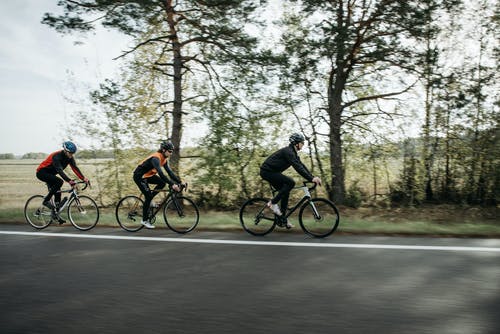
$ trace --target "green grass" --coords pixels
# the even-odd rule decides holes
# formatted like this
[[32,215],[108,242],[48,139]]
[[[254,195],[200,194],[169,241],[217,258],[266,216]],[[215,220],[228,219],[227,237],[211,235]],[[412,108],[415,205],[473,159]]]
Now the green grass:
[[[341,216],[341,220],[338,229],[336,233],[359,234],[390,234],[413,235],[424,235],[470,237],[500,237],[500,225],[497,221],[476,223],[464,222],[440,223],[420,220],[410,221],[391,222],[382,220],[365,220],[357,218],[345,217]],[[236,230],[243,231],[239,221],[238,212],[218,212],[211,211],[200,213],[200,221],[196,230],[214,230],[219,231]],[[26,223],[23,214],[23,208],[17,208],[13,209],[0,209],[0,223]],[[105,208],[100,210],[100,218],[98,226],[119,227],[114,215],[114,208]],[[291,231],[301,232],[297,217],[293,215],[290,220],[295,226]],[[166,228],[163,217],[159,216],[155,224],[159,228]]]
[[366,221],[346,219],[340,223],[339,231],[349,233],[367,233],[390,234],[404,234],[454,236],[493,236],[500,237],[500,225],[496,223],[451,223],[447,224],[425,221],[386,222],[384,221]]

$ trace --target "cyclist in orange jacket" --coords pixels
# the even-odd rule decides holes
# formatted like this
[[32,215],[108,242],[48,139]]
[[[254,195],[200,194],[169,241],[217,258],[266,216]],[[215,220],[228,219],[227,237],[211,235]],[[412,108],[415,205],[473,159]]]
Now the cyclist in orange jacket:
[[[151,224],[148,215],[152,200],[157,193],[155,190],[163,189],[167,183],[174,191],[180,191],[182,183],[180,179],[170,168],[168,164],[168,159],[171,155],[174,149],[173,143],[169,141],[162,141],[159,150],[149,156],[138,165],[134,171],[133,178],[138,187],[145,197],[143,208],[143,218],[141,224],[151,229],[155,226]],[[149,184],[156,184],[155,188],[152,191],[149,187]],[[171,179],[170,179],[162,172],[162,167],[163,167]]]
[[[82,173],[77,166],[74,158],[77,148],[73,142],[69,141],[65,141],[62,145],[63,149],[52,153],[40,164],[36,170],[36,177],[47,184],[49,192],[45,197],[43,201],[43,205],[51,209],[53,218],[58,220],[61,224],[66,221],[57,215],[56,210],[65,203],[61,203],[61,193],[59,192],[65,180],[73,187],[76,183],[64,173],[64,169],[69,165],[78,178],[88,183],[89,181]],[[54,195],[55,207],[51,202],[52,195],[53,197]],[[56,176],[58,173],[62,178],[62,179]]]

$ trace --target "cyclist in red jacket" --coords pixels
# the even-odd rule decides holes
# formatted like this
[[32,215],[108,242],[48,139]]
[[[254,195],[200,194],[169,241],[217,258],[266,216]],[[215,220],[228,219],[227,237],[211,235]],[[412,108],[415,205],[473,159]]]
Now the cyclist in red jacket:
[[[150,229],[155,228],[150,222],[148,215],[152,200],[157,193],[154,190],[159,190],[164,188],[167,182],[171,188],[177,192],[181,190],[181,180],[170,168],[167,160],[171,155],[174,149],[173,143],[169,141],[162,141],[159,150],[149,156],[138,165],[134,171],[133,178],[140,190],[145,195],[145,200],[143,206],[143,218],[141,224]],[[163,167],[171,179],[170,179],[162,172],[162,167]],[[149,188],[149,184],[155,184],[153,191]]]
[[[51,209],[53,214],[53,218],[57,219],[61,224],[66,221],[57,215],[56,210],[58,208],[65,203],[61,203],[61,193],[59,192],[65,180],[73,187],[76,183],[64,173],[64,169],[69,165],[78,178],[88,183],[89,181],[82,173],[77,166],[73,156],[77,150],[76,145],[70,141],[66,141],[62,145],[63,149],[52,153],[40,164],[36,170],[36,177],[47,184],[49,192],[45,197],[43,201],[43,205]],[[52,195],[54,197],[55,207],[51,202]],[[57,177],[58,173],[62,178]]]

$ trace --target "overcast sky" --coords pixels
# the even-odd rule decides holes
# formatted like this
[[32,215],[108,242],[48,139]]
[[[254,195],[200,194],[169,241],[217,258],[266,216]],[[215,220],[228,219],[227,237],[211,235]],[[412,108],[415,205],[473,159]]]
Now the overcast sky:
[[[29,152],[44,152],[49,153],[59,148],[63,139],[65,118],[71,105],[62,98],[69,92],[68,81],[70,77],[76,78],[80,83],[95,86],[106,77],[112,77],[117,70],[118,62],[113,60],[127,45],[127,39],[116,32],[101,31],[86,37],[64,36],[40,22],[44,12],[59,12],[55,0],[16,0],[14,1],[0,1],[0,153],[12,153],[19,155]],[[83,41],[83,45],[75,44],[76,40]],[[67,73],[72,72],[72,77]]]

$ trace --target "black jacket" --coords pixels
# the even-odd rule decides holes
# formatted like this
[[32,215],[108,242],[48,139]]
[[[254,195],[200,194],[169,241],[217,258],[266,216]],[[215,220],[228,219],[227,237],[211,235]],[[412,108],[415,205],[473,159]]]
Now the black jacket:
[[302,163],[295,149],[291,143],[289,146],[280,149],[267,158],[261,166],[262,170],[270,172],[277,172],[281,173],[287,169],[291,166],[303,177],[308,181],[312,181],[313,175],[309,171],[306,166]]

